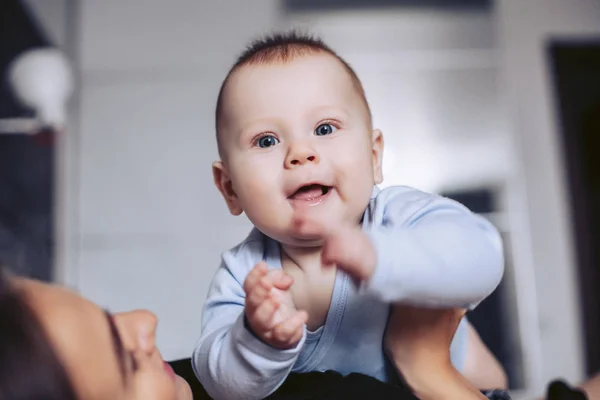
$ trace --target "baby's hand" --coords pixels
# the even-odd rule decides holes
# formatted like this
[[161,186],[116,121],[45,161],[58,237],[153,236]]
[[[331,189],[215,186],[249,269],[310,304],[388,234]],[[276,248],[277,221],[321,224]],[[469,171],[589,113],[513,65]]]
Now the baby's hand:
[[323,265],[335,265],[359,281],[367,280],[371,278],[375,270],[377,259],[375,248],[370,239],[359,226],[347,225],[337,225],[333,227],[327,226],[320,221],[304,216],[300,216],[295,220],[294,227],[297,233],[304,236],[313,237],[323,237],[322,260]]
[[264,342],[278,349],[289,349],[295,347],[303,336],[303,327],[308,317],[306,312],[296,310],[286,292],[291,286],[294,279],[280,270],[269,271],[264,262],[260,262],[249,273],[244,283],[244,289],[246,293],[245,314],[248,324],[254,333]]

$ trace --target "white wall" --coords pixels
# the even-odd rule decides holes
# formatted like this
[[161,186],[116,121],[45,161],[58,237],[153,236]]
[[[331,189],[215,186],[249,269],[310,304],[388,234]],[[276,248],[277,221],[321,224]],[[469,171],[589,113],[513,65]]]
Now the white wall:
[[488,10],[431,10],[419,8],[397,8],[387,10],[326,13],[306,13],[290,16],[285,22],[317,33],[353,66],[363,83],[374,117],[374,124],[383,131],[386,144],[384,159],[384,186],[402,184],[433,191],[457,187],[466,188],[482,184],[501,185],[512,167],[507,131],[503,125],[498,99],[498,70],[492,13]]
[[534,386],[535,394],[541,394],[545,384],[558,376],[575,382],[583,377],[581,328],[577,294],[576,273],[563,161],[559,144],[560,139],[553,97],[553,83],[550,78],[546,45],[549,37],[578,36],[600,33],[600,2],[593,0],[498,0],[496,10],[502,77],[503,97],[512,134],[518,173],[511,178],[511,197],[512,221],[516,227],[514,241],[516,261],[525,275],[532,275],[535,280],[535,290],[530,298],[523,318],[539,324],[539,347],[528,349],[528,361],[535,364],[529,379]]
[[251,228],[244,217],[231,217],[212,182],[211,163],[217,158],[213,124],[213,113],[217,91],[228,66],[250,37],[270,28],[277,17],[276,1],[267,0],[248,2],[230,0],[215,2],[188,0],[169,1],[115,0],[98,2],[89,0],[80,3],[79,44],[81,82],[79,124],[71,133],[71,177],[69,189],[75,215],[67,233],[76,238],[70,251],[71,267],[65,274],[65,282],[75,286],[85,296],[115,311],[141,307],[151,309],[159,318],[158,344],[166,359],[189,357],[199,335],[201,309],[208,285],[220,261],[220,253],[242,239]]

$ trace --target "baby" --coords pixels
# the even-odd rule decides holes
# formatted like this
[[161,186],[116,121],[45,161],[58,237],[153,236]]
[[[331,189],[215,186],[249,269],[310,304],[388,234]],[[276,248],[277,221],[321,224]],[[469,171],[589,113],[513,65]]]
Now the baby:
[[[454,201],[399,185],[381,191],[375,186],[382,182],[382,156],[384,145],[382,133],[372,127],[371,113],[360,81],[349,65],[320,40],[291,33],[267,37],[252,44],[231,69],[222,86],[216,108],[217,141],[221,160],[213,164],[214,181],[233,215],[246,214],[256,228],[241,244],[223,254],[222,262],[212,282],[203,312],[202,333],[191,360],[196,374],[210,395],[217,399],[263,398],[277,389],[291,372],[335,370],[343,374],[358,372],[392,383],[398,376],[388,359],[401,360],[402,346],[394,346],[393,334],[384,341],[387,324],[394,303],[436,308],[473,308],[499,285],[503,272],[502,243],[493,226]],[[451,343],[451,361],[459,371],[474,363],[468,359],[482,355],[485,365],[473,369],[476,374],[488,367],[503,372],[464,319]]]

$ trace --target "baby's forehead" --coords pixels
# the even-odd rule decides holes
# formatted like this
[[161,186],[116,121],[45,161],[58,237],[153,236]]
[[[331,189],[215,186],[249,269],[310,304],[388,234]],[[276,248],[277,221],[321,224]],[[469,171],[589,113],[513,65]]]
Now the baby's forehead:
[[[228,77],[221,93],[217,108],[217,139],[221,150],[222,143],[221,132],[230,130],[237,131],[249,119],[259,118],[263,114],[294,118],[290,115],[316,108],[322,105],[344,108],[354,115],[360,115],[370,121],[370,111],[360,82],[352,70],[341,60],[335,56],[325,52],[305,54],[283,61],[249,63],[238,67]],[[360,107],[360,113],[353,112]]]
[[[294,76],[299,82],[308,79],[326,79],[338,84],[340,89],[350,87],[354,84],[353,78],[349,72],[345,67],[342,61],[334,56],[324,52],[320,52],[313,54],[300,55],[289,60],[282,61],[276,60],[266,62],[252,63],[240,66],[230,74],[227,84],[228,88],[239,88],[244,86],[244,83],[252,83],[257,84],[257,81],[269,81],[281,76],[289,77]],[[297,83],[296,79],[279,82],[280,85],[293,86]]]
[[226,114],[230,111],[235,111],[238,107],[251,108],[261,103],[269,103],[282,101],[288,103],[295,103],[294,99],[312,99],[311,103],[317,103],[321,101],[340,102],[346,103],[357,99],[361,94],[360,83],[354,81],[353,77],[340,61],[334,57],[327,54],[315,54],[302,56],[283,62],[258,63],[241,66],[231,74],[223,92],[222,105]]

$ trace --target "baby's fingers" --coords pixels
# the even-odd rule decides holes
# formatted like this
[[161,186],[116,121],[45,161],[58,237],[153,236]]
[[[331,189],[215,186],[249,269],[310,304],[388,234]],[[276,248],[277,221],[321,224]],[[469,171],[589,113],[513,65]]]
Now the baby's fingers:
[[246,293],[248,293],[259,283],[260,279],[266,275],[268,271],[267,265],[263,262],[259,262],[248,274],[244,282],[243,288]]
[[266,331],[271,329],[273,325],[273,321],[275,313],[280,306],[280,302],[270,297],[267,297],[258,307],[253,314],[248,317],[251,322],[251,326],[258,331]]
[[289,318],[275,326],[272,333],[274,339],[285,347],[293,347],[302,338],[303,332],[303,327],[308,318],[308,314],[304,311],[299,311]]
[[284,272],[282,269],[275,270],[269,271],[267,276],[274,287],[275,287],[281,290],[286,290],[290,288],[294,281],[292,277]]
[[247,294],[246,301],[246,309],[254,310],[260,306],[269,296],[273,288],[273,284],[270,277],[268,276],[263,276]]

